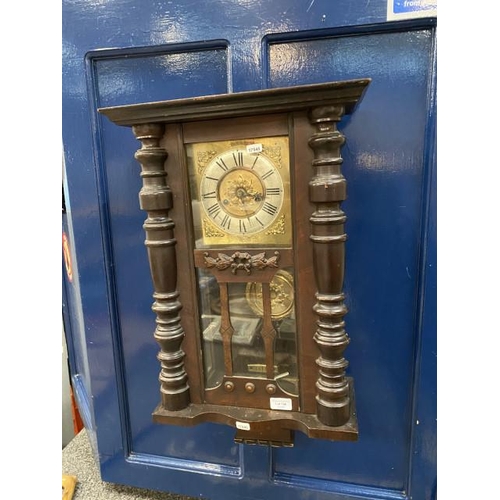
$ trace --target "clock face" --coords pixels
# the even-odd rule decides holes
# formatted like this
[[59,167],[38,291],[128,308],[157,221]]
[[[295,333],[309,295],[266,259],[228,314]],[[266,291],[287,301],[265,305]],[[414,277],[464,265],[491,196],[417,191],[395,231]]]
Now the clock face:
[[235,245],[249,245],[290,246],[292,241],[290,195],[289,146],[288,137],[265,137],[191,144],[187,145],[188,164],[190,171],[196,246],[201,247]]
[[205,169],[201,178],[199,197],[201,201],[205,216],[219,229],[231,235],[250,235],[267,229],[274,223],[282,208],[284,193],[283,181],[277,167],[271,160],[261,153],[249,153],[244,147],[227,150],[216,156]]

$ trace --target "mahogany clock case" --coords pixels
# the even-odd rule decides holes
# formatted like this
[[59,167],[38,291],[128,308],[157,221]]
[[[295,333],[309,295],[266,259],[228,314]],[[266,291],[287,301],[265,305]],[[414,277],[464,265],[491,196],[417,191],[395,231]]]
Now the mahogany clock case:
[[[117,124],[133,127],[135,135],[143,144],[135,155],[142,166],[143,187],[140,195],[141,207],[149,214],[144,226],[153,282],[158,327],[154,335],[160,346],[162,401],[154,412],[154,421],[179,425],[192,425],[206,421],[224,423],[239,428],[236,440],[278,445],[292,445],[294,429],[310,436],[328,439],[355,440],[358,434],[352,379],[345,376],[347,362],[342,353],[349,343],[343,318],[347,311],[342,290],[345,254],[344,212],[339,207],[346,196],[346,181],[341,172],[341,149],[346,139],[336,127],[344,115],[352,112],[371,80],[359,80],[124,106],[99,110]],[[293,232],[282,240],[229,235],[216,246],[212,236],[198,250],[194,224],[192,179],[190,186],[188,152],[195,145],[226,141],[229,147],[243,148],[259,139],[288,138],[290,180],[283,203],[291,217],[282,233]],[[230,284],[262,282],[265,289],[278,270],[291,269],[293,273],[296,337],[292,338],[292,352],[296,353],[298,388],[297,396],[285,393],[274,378],[276,331],[267,339],[264,332],[266,377],[233,376],[232,367],[239,362],[231,357],[231,339],[234,333],[224,334],[224,313],[221,330],[223,349],[224,381],[215,388],[207,386],[207,347],[202,341],[198,267],[214,274],[223,291]],[[212,269],[221,254],[228,256],[237,251],[251,258],[264,255],[267,260],[276,254],[276,265],[258,270],[232,268]],[[290,399],[290,407],[281,412],[268,404],[278,396]],[[266,316],[270,326],[272,313],[270,308]],[[246,365],[260,367],[247,358]]]

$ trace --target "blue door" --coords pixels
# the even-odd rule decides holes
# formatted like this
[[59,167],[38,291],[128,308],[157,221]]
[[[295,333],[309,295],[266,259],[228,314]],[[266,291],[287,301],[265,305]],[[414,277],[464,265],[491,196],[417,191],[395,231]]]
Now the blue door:
[[[72,266],[70,275],[64,273],[64,307],[73,385],[104,481],[215,499],[287,499],[334,500],[351,498],[424,500],[435,498],[436,465],[435,212],[435,17],[389,21],[386,0],[276,0],[272,2],[221,0],[208,2],[115,0],[106,2],[63,0],[63,127],[66,209],[64,228]],[[359,439],[356,443],[309,439],[297,431],[293,449],[234,444],[234,428],[211,423],[185,428],[152,423],[151,413],[159,402],[157,350],[153,336],[152,289],[142,227],[144,216],[137,201],[141,182],[134,153],[139,146],[129,129],[116,126],[96,112],[98,107],[359,78],[373,79],[357,111],[339,124],[348,141],[343,150],[343,172],[348,182],[348,200],[342,205],[348,216],[345,288],[348,311],[346,322],[351,343],[345,354],[351,363],[347,373],[355,379]]]

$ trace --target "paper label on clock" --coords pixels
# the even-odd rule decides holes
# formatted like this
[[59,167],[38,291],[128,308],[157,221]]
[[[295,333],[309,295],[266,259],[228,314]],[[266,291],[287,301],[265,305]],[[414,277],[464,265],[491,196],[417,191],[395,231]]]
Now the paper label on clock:
[[289,398],[275,398],[271,397],[270,400],[270,408],[273,410],[286,410],[291,411],[292,409],[292,400]]
[[240,430],[250,431],[250,424],[245,422],[236,421],[236,428]]
[[255,144],[247,145],[246,148],[247,152],[251,154],[252,153],[258,153],[262,152],[263,149],[262,144],[258,143],[259,144]]

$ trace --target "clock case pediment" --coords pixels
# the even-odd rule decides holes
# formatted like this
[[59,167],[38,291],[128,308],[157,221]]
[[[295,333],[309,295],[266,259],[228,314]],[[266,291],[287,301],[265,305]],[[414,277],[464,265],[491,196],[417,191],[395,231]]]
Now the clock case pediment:
[[[347,363],[343,353],[350,340],[344,328],[344,316],[347,312],[344,302],[343,285],[345,250],[344,213],[340,206],[346,195],[346,181],[341,172],[341,148],[347,138],[336,128],[343,116],[352,113],[370,82],[370,78],[355,80],[102,108],[98,110],[116,124],[130,127],[142,145],[135,156],[141,165],[143,184],[139,197],[141,208],[148,213],[144,226],[154,292],[153,297],[157,325],[154,335],[159,345],[161,401],[153,413],[154,422],[186,426],[209,422],[231,425],[237,429],[235,440],[243,443],[288,446],[293,445],[293,432],[298,430],[313,438],[354,441],[358,436],[353,379],[346,376]],[[289,142],[291,222],[293,237],[289,246],[245,245],[245,241],[215,247],[195,248],[186,148],[191,144],[221,141],[242,141],[259,138],[287,137]],[[225,371],[222,384],[216,390],[207,390],[201,333],[197,269],[212,274],[222,293],[235,283],[260,282],[263,290],[268,290],[275,273],[291,266],[294,270],[297,372],[298,394],[292,397],[282,393],[273,379],[275,333],[265,338],[265,377],[234,376],[231,344],[234,332],[220,326]],[[274,257],[276,266],[252,265],[253,259],[267,260]],[[263,322],[271,325],[272,309],[264,307]],[[228,257],[219,270],[215,263],[221,253]],[[226,327],[231,324],[228,304],[225,319]]]

